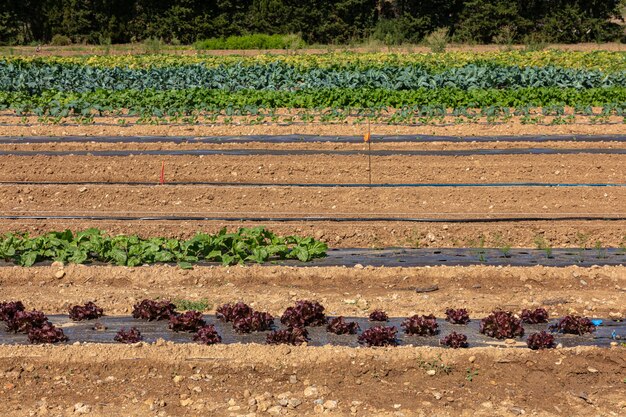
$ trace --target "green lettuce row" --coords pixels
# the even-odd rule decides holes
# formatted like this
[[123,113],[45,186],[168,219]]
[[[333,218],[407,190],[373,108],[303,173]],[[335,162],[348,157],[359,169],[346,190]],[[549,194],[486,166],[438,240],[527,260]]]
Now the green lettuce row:
[[439,89],[423,89],[404,91],[369,89],[304,90],[292,92],[270,91],[248,91],[226,92],[222,90],[209,90],[199,89],[164,91],[145,90],[105,91],[74,93],[48,91],[35,95],[22,93],[0,92],[0,110],[10,109],[21,115],[44,115],[57,116],[101,114],[106,115],[124,114],[135,115],[149,115],[186,114],[196,111],[212,112],[225,110],[225,114],[245,107],[274,109],[278,108],[329,109],[350,107],[355,108],[379,108],[383,107],[400,108],[406,106],[444,106],[448,108],[498,106],[506,107],[559,105],[576,106],[597,106],[626,103],[626,86],[585,90],[554,88],[531,88],[504,90],[496,89],[465,90],[447,88]]
[[55,261],[80,264],[96,261],[124,266],[135,266],[162,262],[177,263],[184,268],[191,268],[192,264],[201,261],[219,262],[225,265],[250,262],[264,262],[277,259],[297,259],[304,262],[326,255],[327,245],[310,237],[289,236],[281,237],[261,227],[255,228],[242,228],[234,233],[227,233],[225,229],[216,234],[199,233],[189,240],[156,237],[146,239],[136,236],[108,236],[96,228],[74,233],[69,230],[61,232],[51,232],[41,236],[31,237],[27,234],[6,234],[0,241],[0,259],[23,266],[29,266],[42,261]]

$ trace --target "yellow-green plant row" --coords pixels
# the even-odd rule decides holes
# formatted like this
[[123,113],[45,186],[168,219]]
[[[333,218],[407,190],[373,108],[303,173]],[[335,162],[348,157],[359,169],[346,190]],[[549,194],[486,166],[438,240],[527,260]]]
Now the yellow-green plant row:
[[550,65],[566,68],[576,68],[593,69],[609,72],[626,70],[626,52],[598,51],[591,52],[548,50],[527,52],[519,50],[509,51],[483,52],[448,52],[436,54],[430,53],[365,53],[337,52],[321,54],[306,54],[284,55],[261,54],[253,56],[240,56],[236,55],[218,56],[202,54],[186,55],[131,55],[52,57],[7,56],[1,59],[10,62],[29,62],[38,61],[50,64],[80,64],[98,67],[114,67],[137,68],[162,67],[203,63],[208,66],[231,65],[250,65],[280,62],[302,69],[315,68],[340,68],[344,67],[375,68],[390,66],[420,65],[432,70],[441,70],[473,64],[504,66],[534,66],[541,67]]

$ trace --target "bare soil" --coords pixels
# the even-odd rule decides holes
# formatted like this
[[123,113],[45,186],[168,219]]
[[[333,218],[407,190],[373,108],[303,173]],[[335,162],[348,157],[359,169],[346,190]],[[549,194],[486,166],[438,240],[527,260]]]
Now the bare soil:
[[[196,156],[135,156],[123,157],[65,156],[0,156],[0,181],[97,182],[159,182],[161,168],[164,161],[166,182],[178,182],[195,181],[202,182],[307,184],[316,183],[368,183],[368,155],[286,155],[282,156],[268,155],[232,156],[218,155]],[[372,178],[373,183],[471,183],[533,182],[556,183],[626,183],[626,173],[623,168],[626,155],[588,154],[556,155],[502,155],[442,156],[373,156],[371,160]],[[253,147],[246,144],[235,149],[249,149]],[[337,146],[340,150],[350,147]]]
[[[578,415],[623,415],[624,409],[626,363],[623,348],[606,349],[584,348],[539,352],[486,348],[455,352],[424,348],[354,349],[324,347],[270,347],[258,345],[200,346],[173,346],[158,342],[154,345],[120,346],[108,345],[0,347],[0,367],[3,382],[1,412],[7,416],[70,416],[84,413],[95,416],[125,416],[268,415],[313,415],[322,412],[329,415],[384,416],[514,416],[524,414],[543,416]],[[326,411],[315,404],[316,399],[327,405]]]
[[[65,126],[44,124],[0,126],[0,136],[38,136],[42,135],[59,136],[139,136],[143,135],[202,136],[251,135],[258,134],[287,135],[294,134],[338,135],[363,135],[368,127],[364,125],[319,124],[263,125],[144,125],[116,126],[117,119],[112,119],[108,125],[84,125]],[[533,125],[523,124],[518,120],[514,119],[504,124],[467,124],[436,126],[429,125],[417,126],[372,125],[372,134],[401,135],[412,135],[475,136],[518,135],[565,135],[624,134],[624,123],[601,124]]]

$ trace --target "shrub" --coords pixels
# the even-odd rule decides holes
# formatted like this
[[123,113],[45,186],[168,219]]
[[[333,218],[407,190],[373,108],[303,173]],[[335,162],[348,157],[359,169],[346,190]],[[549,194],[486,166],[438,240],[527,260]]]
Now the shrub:
[[40,327],[36,328],[31,328],[28,332],[28,338],[29,342],[34,344],[43,343],[54,343],[63,342],[68,340],[62,329],[57,328],[49,322],[47,322]]
[[440,344],[446,346],[456,349],[457,348],[468,348],[467,336],[463,334],[455,333],[457,332],[453,332],[440,340]]
[[249,315],[253,312],[253,309],[243,302],[239,302],[235,304],[230,304],[228,303],[221,306],[216,309],[216,317],[220,320],[227,322],[231,322]]
[[449,32],[448,28],[439,28],[434,31],[425,37],[423,41],[426,46],[430,48],[433,53],[441,53],[445,52],[447,45],[449,41]]
[[555,324],[549,327],[552,330],[557,331],[562,333],[575,334],[582,335],[586,333],[592,333],[595,329],[595,325],[587,318],[573,315],[569,315],[562,318]]
[[553,335],[548,333],[544,331],[540,331],[542,332],[532,334],[528,336],[527,343],[528,347],[533,350],[550,349],[555,347],[555,340]]
[[181,314],[170,317],[169,328],[176,332],[197,332],[200,328],[205,326],[206,324],[201,312],[191,310]]
[[522,326],[521,321],[510,312],[504,311],[495,311],[481,321],[480,326],[480,333],[499,339],[520,337],[524,335],[524,330]]
[[213,325],[206,325],[198,330],[197,334],[193,336],[193,340],[201,344],[210,345],[217,344],[222,342],[222,338],[218,333]]
[[308,326],[320,326],[326,324],[326,318],[324,312],[324,307],[319,303],[315,301],[303,300],[299,300],[294,307],[287,308],[281,317],[281,323],[285,324],[286,326],[294,328]]
[[531,324],[547,323],[549,315],[547,311],[543,308],[536,308],[538,309],[531,310],[527,309],[523,309],[521,314],[521,318],[524,323]]
[[12,320],[15,315],[18,311],[24,311],[25,307],[21,301],[10,301],[8,302],[4,302],[0,303],[0,321],[8,321]]
[[117,341],[117,342],[130,344],[139,342],[143,340],[143,338],[140,332],[135,326],[127,330],[123,328],[119,331],[117,333],[113,340]]
[[302,344],[308,341],[308,333],[306,329],[302,328],[290,328],[283,330],[273,331],[267,335],[266,342],[268,344],[284,344],[297,345]]
[[415,315],[411,317],[404,320],[401,326],[404,330],[406,334],[413,335],[426,336],[430,336],[435,335],[438,331],[438,325],[436,319],[434,315]]
[[455,324],[467,324],[470,320],[468,312],[466,309],[454,309],[448,308],[445,313],[446,315],[446,321]]
[[396,338],[397,330],[395,327],[375,326],[364,331],[358,338],[358,342],[369,347],[394,346],[398,345],[398,341]]
[[266,312],[255,311],[244,317],[238,317],[233,323],[233,329],[238,333],[247,333],[254,332],[271,330],[272,326],[274,323],[274,319],[272,315]]
[[167,320],[176,315],[175,309],[175,305],[168,300],[161,301],[145,299],[138,304],[134,305],[134,309],[131,315],[135,318],[151,321]]
[[74,306],[69,309],[69,317],[74,321],[90,320],[100,318],[103,314],[103,309],[98,307],[92,302],[90,301],[82,306],[78,305]]
[[344,318],[340,316],[330,320],[327,326],[327,331],[338,335],[347,334],[356,334],[360,328],[357,322],[346,322]]
[[51,45],[54,46],[67,46],[72,44],[71,39],[68,37],[64,35],[59,34],[55,34],[52,38],[51,41]]
[[387,322],[388,320],[388,315],[384,311],[380,309],[376,309],[369,315],[369,319],[370,321],[383,322]]

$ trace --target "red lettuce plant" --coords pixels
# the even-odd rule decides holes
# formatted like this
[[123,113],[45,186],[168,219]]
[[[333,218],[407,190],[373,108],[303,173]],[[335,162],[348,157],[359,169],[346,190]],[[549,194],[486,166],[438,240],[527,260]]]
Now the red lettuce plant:
[[74,306],[69,309],[69,316],[71,320],[77,321],[97,319],[103,315],[103,309],[98,307],[92,302],[90,301],[82,306],[78,305]]
[[435,316],[431,314],[432,315],[415,315],[404,320],[401,326],[404,330],[406,334],[413,335],[426,336],[430,336],[435,335],[438,331],[438,325]]
[[297,327],[295,328],[289,328],[285,330],[279,330],[270,332],[267,336],[266,341],[267,344],[284,344],[297,345],[302,344],[308,341],[308,333],[306,329],[302,327]]
[[253,311],[246,316],[236,318],[233,323],[233,329],[238,333],[247,333],[254,332],[271,330],[274,323],[274,319],[272,315],[266,312]]
[[369,315],[369,319],[370,321],[381,322],[387,322],[389,319],[387,313],[380,309],[376,309]]
[[135,327],[131,327],[131,328],[127,330],[123,327],[120,331],[119,330],[114,338],[114,340],[117,342],[130,344],[139,342],[143,340],[143,338],[139,330]]
[[378,346],[394,346],[398,345],[398,340],[396,339],[397,329],[394,327],[379,326],[375,326],[364,331],[358,338],[358,342],[369,347]]
[[211,345],[221,343],[222,339],[213,325],[206,325],[198,330],[195,336],[194,334],[193,340],[201,344],[207,345]]
[[175,310],[176,306],[168,300],[163,300],[161,301],[145,299],[138,304],[134,305],[134,309],[131,315],[135,318],[151,321],[167,320],[176,315]]
[[35,328],[31,328],[28,332],[28,339],[31,343],[35,344],[42,343],[52,343],[63,342],[68,340],[62,329],[57,328],[49,322],[47,322],[40,327]]
[[539,332],[528,335],[527,343],[528,347],[533,350],[550,349],[555,347],[555,339],[553,335],[544,331]]
[[299,300],[294,307],[288,307],[281,317],[281,323],[282,323],[289,327],[296,328],[301,328],[305,326],[320,326],[326,324],[327,320],[324,313],[324,307],[320,304],[318,302],[305,300]]
[[521,321],[510,312],[506,311],[494,311],[488,316],[480,321],[480,333],[499,339],[520,337],[524,335],[524,330],[522,326]]
[[338,335],[347,334],[356,334],[360,328],[357,322],[346,322],[344,318],[340,316],[330,320],[327,326],[327,331]]
[[459,348],[468,348],[467,336],[463,334],[455,333],[457,332],[453,332],[440,340],[440,344],[446,346],[456,349]]
[[5,302],[0,303],[0,321],[10,321],[15,315],[19,311],[24,311],[25,307],[21,301],[11,301]]
[[463,308],[457,309],[448,308],[445,313],[446,315],[446,321],[455,324],[466,324],[470,322],[470,318],[467,310]]
[[521,314],[521,318],[524,323],[531,324],[547,323],[549,315],[546,309],[542,308],[536,308],[538,309],[531,310],[527,309],[523,309]]
[[13,317],[13,318],[6,322],[7,326],[7,331],[18,333],[27,333],[34,328],[41,328],[44,324],[48,323],[48,318],[43,312],[34,310],[32,311],[17,311]]
[[197,332],[200,328],[205,326],[206,323],[201,312],[191,310],[184,313],[176,315],[170,317],[169,324],[170,329],[176,332]]
[[550,330],[557,331],[563,333],[575,334],[582,335],[586,333],[592,333],[595,329],[595,325],[588,318],[579,316],[569,315],[562,318],[554,325],[550,326]]
[[238,319],[248,316],[253,313],[253,309],[243,302],[239,302],[235,304],[225,304],[217,308],[216,313],[216,317],[221,320],[227,322],[233,322]]

